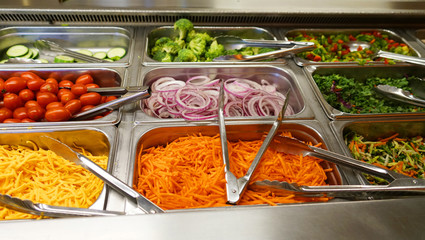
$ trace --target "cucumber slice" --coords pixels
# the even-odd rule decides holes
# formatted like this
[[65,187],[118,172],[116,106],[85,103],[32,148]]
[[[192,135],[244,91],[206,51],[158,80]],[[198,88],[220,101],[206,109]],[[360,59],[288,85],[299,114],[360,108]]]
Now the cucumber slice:
[[2,64],[8,61],[8,59],[4,59],[0,61],[0,64]]
[[114,62],[114,60],[107,58],[106,58],[103,60],[110,62]]
[[7,50],[6,55],[10,58],[20,57],[26,55],[28,53],[29,49],[29,48],[23,45],[14,45]]
[[119,60],[125,56],[126,54],[126,50],[124,48],[118,47],[119,48],[114,48],[110,49],[107,53],[107,57],[115,61]]
[[19,57],[20,58],[28,59],[31,58],[32,54],[33,54],[31,50],[30,49],[27,53],[27,54],[24,55]]
[[94,54],[89,50],[85,49],[81,49],[76,51],[78,52],[85,55],[91,56]]
[[36,59],[42,63],[49,63],[49,61],[48,60],[39,58],[40,59]]
[[107,53],[103,52],[97,52],[93,54],[93,58],[94,57],[101,59],[105,59],[107,55]]
[[30,50],[32,53],[31,58],[34,59],[38,58],[39,56],[39,50],[35,48],[30,48]]
[[71,57],[63,55],[59,55],[55,57],[54,62],[57,63],[73,63],[75,59]]

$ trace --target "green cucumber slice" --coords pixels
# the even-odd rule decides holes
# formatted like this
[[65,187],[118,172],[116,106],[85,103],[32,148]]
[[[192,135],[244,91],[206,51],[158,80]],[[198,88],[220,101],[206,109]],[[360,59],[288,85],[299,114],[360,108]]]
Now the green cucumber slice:
[[119,60],[125,56],[126,54],[126,50],[124,48],[118,47],[119,48],[114,48],[110,49],[107,53],[107,57],[115,61]]
[[57,63],[73,63],[75,59],[71,57],[63,55],[59,55],[55,57],[54,62]]
[[42,63],[49,63],[49,61],[48,60],[39,58],[40,59],[36,59]]
[[32,53],[31,58],[34,59],[38,58],[39,56],[39,50],[35,48],[30,48],[30,50]]
[[91,56],[94,54],[89,50],[85,49],[81,49],[76,51],[78,52],[85,55]]
[[31,58],[32,54],[33,54],[31,50],[30,49],[27,53],[27,54],[24,55],[19,57],[20,58],[28,59]]
[[0,61],[0,64],[2,64],[8,61],[8,59],[4,59]]
[[14,45],[7,50],[6,55],[10,58],[20,57],[26,55],[28,53],[29,49],[29,48],[23,45]]
[[94,57],[101,59],[105,59],[107,55],[107,53],[105,52],[97,52],[93,54],[93,58]]

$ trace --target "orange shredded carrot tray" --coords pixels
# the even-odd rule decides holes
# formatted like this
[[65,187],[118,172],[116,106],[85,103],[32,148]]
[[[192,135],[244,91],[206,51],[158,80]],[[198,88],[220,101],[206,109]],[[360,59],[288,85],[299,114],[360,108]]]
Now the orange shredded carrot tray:
[[[219,135],[213,137],[198,135],[194,136],[181,137],[165,146],[159,146],[141,150],[137,157],[137,177],[134,188],[164,210],[191,208],[198,208],[227,206],[226,201],[224,166],[221,154],[221,147]],[[333,169],[324,170],[320,164],[321,160],[316,158],[291,155],[268,149],[261,160],[252,177],[251,182],[265,180],[275,180],[312,186],[326,185],[326,172]],[[261,145],[263,140],[247,141],[229,142],[228,147],[231,166],[231,171],[239,178],[244,176]],[[278,196],[267,190],[263,192],[250,190],[248,186],[238,205],[247,205],[264,204],[275,205],[281,203],[293,203],[309,201],[327,201],[327,198],[300,198],[293,195],[283,196]],[[284,134],[290,137],[290,132]]]

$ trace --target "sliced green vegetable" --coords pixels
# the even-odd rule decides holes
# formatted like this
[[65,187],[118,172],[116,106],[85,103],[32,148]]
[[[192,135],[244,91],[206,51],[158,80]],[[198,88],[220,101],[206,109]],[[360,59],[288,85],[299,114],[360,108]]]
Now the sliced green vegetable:
[[6,55],[11,58],[19,57],[23,56],[27,54],[29,50],[29,48],[23,45],[14,45],[7,50]]
[[105,52],[97,52],[93,54],[93,58],[94,57],[101,59],[105,59],[107,55],[107,53]]
[[73,63],[75,59],[71,57],[62,55],[59,55],[55,57],[54,62],[57,63]]
[[78,52],[85,55],[92,56],[93,54],[90,50],[86,49],[80,49],[76,51]]
[[33,59],[35,59],[39,57],[39,50],[35,48],[31,48],[29,49],[32,54],[31,57]]
[[36,59],[42,63],[49,63],[49,61],[48,60],[39,58],[40,59]]
[[118,47],[119,48],[114,48],[110,49],[107,53],[107,57],[115,61],[119,60],[125,56],[126,54],[126,50],[124,48]]

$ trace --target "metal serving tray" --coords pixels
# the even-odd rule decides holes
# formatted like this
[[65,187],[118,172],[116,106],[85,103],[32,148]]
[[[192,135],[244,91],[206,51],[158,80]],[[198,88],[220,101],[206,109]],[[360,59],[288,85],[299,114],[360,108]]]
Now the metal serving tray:
[[[393,65],[389,66],[385,65],[371,65],[361,66],[354,64],[351,65],[337,66],[326,65],[328,66],[320,65],[315,66],[311,65],[304,68],[307,74],[308,79],[312,86],[313,90],[316,95],[326,114],[331,120],[338,119],[361,118],[373,118],[396,117],[402,117],[425,116],[425,112],[407,113],[382,113],[360,114],[352,114],[343,112],[334,108],[326,101],[314,80],[312,75],[316,74],[323,75],[338,74],[353,78],[357,81],[361,82],[370,77],[391,77],[402,78],[406,76],[416,76],[422,79],[424,76],[425,67],[419,66]],[[419,80],[411,83],[414,93],[421,97],[425,97],[425,84]]]
[[[310,119],[315,117],[310,107],[306,102],[304,90],[300,86],[296,75],[289,67],[280,67],[259,65],[241,66],[243,65],[235,66],[226,65],[224,66],[198,66],[176,67],[154,67],[149,69],[143,68],[141,75],[141,85],[150,85],[162,77],[172,77],[176,79],[185,81],[194,76],[203,75],[210,77],[212,79],[227,79],[235,77],[248,79],[259,83],[263,79],[276,86],[280,93],[285,94],[288,89],[292,89],[290,98],[289,105],[293,107],[295,114],[286,118]],[[173,122],[177,122],[186,121],[182,118],[174,118],[160,119],[156,117],[150,116],[143,111],[144,105],[142,100],[141,105],[142,110],[136,112],[135,122],[156,122],[160,121]],[[262,119],[275,119],[274,115],[267,117],[226,117],[226,120],[234,120],[236,121]]]
[[[69,80],[74,82],[78,77],[84,74],[89,74],[93,77],[94,83],[98,84],[101,87],[110,87],[125,86],[126,82],[125,78],[126,70],[125,68],[39,68],[33,69],[15,68],[1,69],[0,67],[0,78],[6,80],[11,77],[23,72],[31,72],[35,73],[44,79],[51,77],[60,80]],[[26,127],[57,126],[65,126],[103,124],[115,124],[120,121],[122,114],[122,107],[121,109],[116,110],[104,117],[94,120],[71,121],[55,122],[41,122],[19,123],[0,123],[0,129],[8,129]]]
[[[101,126],[97,127],[69,127],[60,129],[51,127],[32,129],[26,129],[10,131],[4,130],[0,130],[0,145],[17,145],[26,146],[32,149],[34,144],[41,148],[48,149],[42,142],[39,136],[49,136],[59,140],[70,146],[76,145],[83,148],[93,154],[99,156],[104,155],[109,156],[107,168],[106,170],[110,172],[114,163],[117,128],[114,126]],[[100,210],[103,210],[106,204],[108,191],[106,185],[104,185],[103,190],[95,202],[88,208]]]
[[[238,36],[242,38],[251,39],[278,40],[277,39],[274,34],[267,30],[262,28],[254,27],[212,27],[207,26],[203,27],[193,27],[198,32],[206,32],[212,37],[220,36],[225,35],[229,35]],[[159,64],[163,65],[176,64],[180,65],[186,63],[176,62],[159,62],[153,59],[149,56],[149,52],[151,48],[155,45],[156,40],[162,37],[167,37],[174,38],[178,36],[178,32],[174,30],[173,26],[163,26],[165,27],[154,28],[156,29],[148,28],[146,30],[146,42],[144,52],[144,58],[143,65],[154,65]],[[214,64],[224,64],[241,63],[241,62],[214,62]],[[287,61],[283,58],[280,58],[272,62],[284,63]],[[196,62],[196,64],[211,64],[211,62]],[[245,64],[253,63],[256,64],[263,62],[243,62]],[[267,61],[262,63],[271,64]]]
[[[133,185],[137,180],[137,173],[136,158],[142,148],[164,145],[178,138],[200,133],[204,136],[213,136],[219,133],[218,125],[212,124],[205,125],[185,124],[177,124],[172,126],[166,125],[145,125],[135,125],[132,129],[132,141],[130,145],[130,154],[129,185]],[[323,147],[334,151],[332,146],[327,144],[327,138],[331,137],[332,133],[324,133],[319,123],[314,121],[301,120],[296,122],[288,120],[282,124],[278,132],[287,131],[291,132],[293,136],[301,140],[313,142],[313,144],[322,143]],[[247,141],[261,139],[265,132],[269,131],[272,122],[257,122],[247,123],[238,123],[234,122],[226,125],[227,133],[227,137],[229,141],[243,140]],[[323,168],[331,168],[334,170],[328,173],[328,183],[331,185],[337,185],[341,184],[345,181],[344,177],[344,173],[340,171],[338,167],[331,163],[324,161]],[[132,211],[132,207],[126,204],[126,212]]]
[[425,51],[425,29],[418,29],[414,30],[410,29],[405,31],[407,32],[407,34],[414,39],[416,43],[420,46],[421,49],[417,49],[420,50]]
[[[425,119],[410,119],[388,120],[376,120],[372,121],[366,120],[356,120],[334,121],[330,123],[332,130],[336,136],[339,142],[344,153],[348,156],[352,156],[350,151],[344,140],[345,135],[350,132],[354,132],[363,136],[364,136],[365,140],[376,140],[380,138],[388,137],[398,132],[400,138],[406,137],[410,137],[421,136],[425,137]],[[369,182],[364,178],[362,174],[357,174],[359,181],[365,184],[369,184]]]
[[[128,29],[117,27],[38,27],[34,27],[8,27],[0,30],[0,53],[1,59],[5,59],[6,50],[11,46],[19,44],[30,45],[37,40],[42,39],[50,40],[58,44],[64,48],[72,50],[87,49],[93,52],[97,52],[101,51],[106,52],[110,49],[116,47],[121,47],[127,50],[127,54],[123,58],[115,62],[107,63],[102,63],[100,65],[128,65],[130,61],[132,53],[132,47],[133,31]],[[49,65],[52,64],[58,66],[70,65],[75,66],[86,66],[88,63],[54,63],[53,64],[54,56],[44,54],[41,50],[39,58],[43,58],[50,61]],[[0,66],[8,67],[13,64],[6,63],[8,64],[1,64]],[[47,64],[38,64],[37,63],[28,65],[44,66]],[[100,63],[89,63],[95,65],[99,65]]]
[[[297,35],[300,33],[308,33],[306,34],[312,33],[328,35],[335,34],[349,34],[356,35],[362,32],[366,32],[379,31],[377,32],[388,34],[390,38],[398,42],[404,43],[410,47],[416,54],[416,56],[421,56],[421,54],[403,37],[402,33],[398,33],[398,32],[386,29],[295,29],[291,30],[286,30],[282,32],[282,34],[286,40],[289,37]],[[340,65],[349,64],[349,62],[318,62],[312,61],[295,56],[294,55],[294,60],[298,66],[313,65]],[[377,64],[384,64],[383,62],[373,61],[372,63],[376,65]],[[406,64],[400,62],[396,64]],[[358,63],[356,62],[350,62],[353,63]]]

